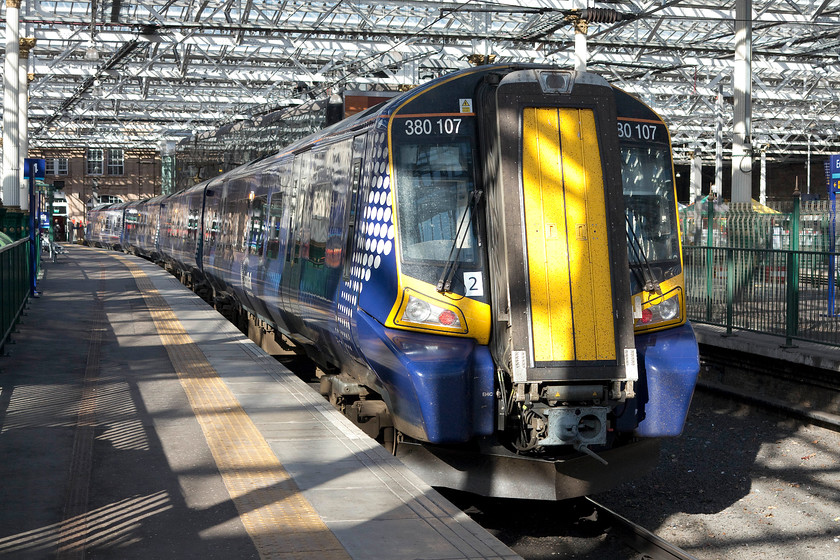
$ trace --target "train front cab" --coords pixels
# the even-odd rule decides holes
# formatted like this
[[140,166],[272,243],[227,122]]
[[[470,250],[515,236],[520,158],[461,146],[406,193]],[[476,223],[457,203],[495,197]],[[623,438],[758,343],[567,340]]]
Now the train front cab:
[[[627,238],[622,178],[622,153],[617,135],[618,119],[614,90],[601,78],[590,74],[530,69],[488,75],[476,94],[483,178],[492,334],[489,347],[498,370],[495,422],[500,439],[484,438],[477,444],[484,449],[479,465],[463,466],[466,456],[451,448],[403,446],[401,456],[431,480],[468,491],[514,497],[559,499],[600,491],[645,472],[657,464],[658,441],[637,436],[675,435],[681,432],[697,373],[696,342],[685,321],[681,271],[664,283],[669,293],[631,292]],[[677,294],[681,316],[676,321],[652,327],[637,339],[633,327],[638,315]],[[669,154],[665,171],[673,177]]]
[[[616,129],[611,87],[594,79],[574,81],[571,73],[526,70],[506,75],[495,88],[486,88],[484,104],[496,108],[485,115],[486,144],[500,160],[499,173],[487,172],[488,226],[494,315],[493,355],[507,370],[512,404],[528,436],[515,443],[524,451],[536,446],[571,445],[581,451],[607,443],[609,403],[625,399],[637,377],[631,309],[618,151],[614,135],[597,133]],[[548,419],[545,431],[538,425]]]

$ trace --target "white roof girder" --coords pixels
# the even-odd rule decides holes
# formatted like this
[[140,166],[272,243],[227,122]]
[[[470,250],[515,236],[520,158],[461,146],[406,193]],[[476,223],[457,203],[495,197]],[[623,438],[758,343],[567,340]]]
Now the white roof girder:
[[[151,0],[146,2],[71,0],[22,0],[21,35],[38,38],[29,60],[36,79],[30,84],[31,143],[35,146],[67,138],[78,144],[117,140],[154,146],[181,123],[186,133],[218,118],[218,123],[343,90],[394,89],[468,66],[470,54],[493,54],[497,62],[545,62],[572,65],[574,36],[565,16],[580,3],[569,0],[385,0]],[[715,157],[704,148],[714,135],[719,87],[726,100],[732,96],[735,0],[624,0],[588,3],[590,7],[614,9],[628,17],[614,23],[590,23],[588,37],[591,69],[645,100],[671,124],[675,151],[681,157],[701,141],[706,159]],[[837,130],[840,77],[840,5],[820,0],[753,0],[753,139],[766,141],[771,158],[797,153],[812,128],[813,153],[840,152],[840,140],[821,131]],[[134,48],[106,72],[102,67],[128,44]],[[731,128],[731,104],[724,103],[724,136]],[[86,58],[91,47],[99,57]]]

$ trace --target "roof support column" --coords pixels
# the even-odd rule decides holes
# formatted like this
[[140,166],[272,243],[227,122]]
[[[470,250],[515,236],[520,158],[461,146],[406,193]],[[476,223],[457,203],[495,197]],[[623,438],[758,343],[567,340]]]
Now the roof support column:
[[24,209],[28,209],[28,196],[21,197],[21,177],[19,143],[19,109],[18,105],[19,55],[19,22],[20,0],[6,0],[6,33],[4,71],[3,134],[2,200],[5,206],[21,207],[22,202],[26,205]]
[[574,61],[575,71],[584,73],[587,69],[588,52],[587,41],[588,21],[578,18],[573,21],[574,27]]
[[807,149],[806,172],[806,193],[809,194],[811,193],[811,135],[810,131],[807,135]]
[[699,147],[691,155],[690,189],[690,203],[694,203],[702,197],[702,159]]
[[767,195],[766,169],[767,155],[767,146],[762,146],[760,154],[760,180],[759,201],[762,205],[766,205]]
[[[20,162],[28,156],[28,67],[30,50],[34,47],[36,38],[21,38],[19,41],[19,66],[18,89],[18,115],[19,139],[19,153],[18,157]],[[28,182],[24,180],[21,171],[20,184],[20,206],[22,210],[29,210],[29,203]]]
[[715,130],[715,178],[714,183],[710,188],[710,194],[715,193],[716,196],[720,196],[722,192],[723,160],[723,121],[724,117],[723,112],[723,93],[722,86],[719,86],[715,104],[716,127]]
[[735,17],[735,46],[733,76],[734,94],[734,124],[732,148],[732,189],[731,202],[736,203],[747,203],[751,201],[752,183],[751,114],[751,46],[752,24],[752,0],[736,0]]

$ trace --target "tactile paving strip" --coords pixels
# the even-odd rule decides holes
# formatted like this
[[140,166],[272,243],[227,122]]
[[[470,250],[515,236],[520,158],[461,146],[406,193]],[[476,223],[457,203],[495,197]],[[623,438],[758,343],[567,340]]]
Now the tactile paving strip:
[[121,258],[131,272],[146,302],[155,325],[206,439],[227,489],[262,559],[347,559],[351,557],[301,493],[254,424],[198,347],[186,332],[174,313],[142,270],[128,260]]
[[57,560],[83,560],[88,542],[85,537],[88,533],[87,514],[91,472],[93,464],[93,446],[96,423],[96,403],[97,383],[100,373],[100,357],[102,340],[106,322],[103,300],[105,295],[104,285],[105,273],[104,269],[100,268],[97,290],[95,296],[82,395],[76,425],[70,469],[68,494],[65,501],[62,521],[60,527],[58,548],[56,556]]

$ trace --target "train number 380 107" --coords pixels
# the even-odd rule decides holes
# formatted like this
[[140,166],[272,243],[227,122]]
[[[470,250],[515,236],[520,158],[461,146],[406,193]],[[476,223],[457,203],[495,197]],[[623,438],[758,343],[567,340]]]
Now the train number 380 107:
[[621,138],[648,140],[653,140],[655,139],[657,127],[654,125],[624,122],[618,122],[618,137]]
[[441,118],[436,120],[424,118],[418,119],[408,119],[405,124],[405,131],[406,135],[411,136],[439,134],[458,134],[461,126],[461,118]]

